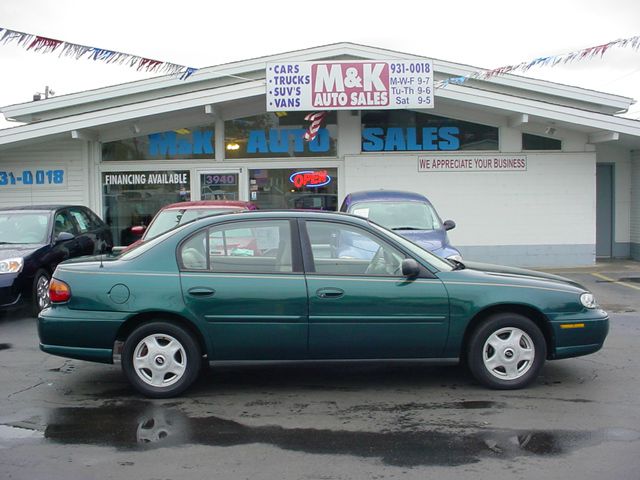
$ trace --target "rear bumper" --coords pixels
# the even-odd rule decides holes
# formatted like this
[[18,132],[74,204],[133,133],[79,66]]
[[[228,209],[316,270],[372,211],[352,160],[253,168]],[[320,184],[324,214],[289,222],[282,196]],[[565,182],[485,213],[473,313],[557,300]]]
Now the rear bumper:
[[40,348],[42,351],[50,354],[67,358],[71,358],[102,363],[113,363],[113,354],[112,349],[81,348],[75,347],[52,345],[48,345],[40,343]]
[[104,363],[112,363],[113,347],[119,329],[126,319],[120,312],[82,311],[75,311],[62,306],[57,306],[53,308],[46,308],[40,314],[38,320],[38,333],[40,340],[40,350],[58,356]]
[[553,333],[555,347],[550,355],[550,359],[557,359],[575,357],[593,353],[601,349],[608,334],[609,330],[609,319],[605,312],[601,310],[596,310],[586,315],[573,315],[569,317],[559,318],[551,322]]

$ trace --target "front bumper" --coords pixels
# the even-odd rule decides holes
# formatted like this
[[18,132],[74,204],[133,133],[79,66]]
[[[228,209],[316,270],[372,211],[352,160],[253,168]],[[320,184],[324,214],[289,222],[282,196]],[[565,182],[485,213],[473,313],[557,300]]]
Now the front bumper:
[[609,319],[605,311],[596,309],[586,314],[564,315],[551,321],[552,332],[554,340],[554,348],[550,355],[550,359],[557,359],[575,357],[593,353],[601,349],[608,334],[609,330]]
[[11,308],[20,305],[23,297],[19,283],[18,274],[10,273],[6,273],[4,274],[0,274],[0,308]]

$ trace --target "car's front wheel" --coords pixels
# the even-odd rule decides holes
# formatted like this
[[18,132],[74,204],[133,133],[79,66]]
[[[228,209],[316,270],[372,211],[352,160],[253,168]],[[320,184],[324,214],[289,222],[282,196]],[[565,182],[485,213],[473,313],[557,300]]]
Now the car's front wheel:
[[125,341],[122,353],[122,367],[125,375],[134,388],[147,397],[156,398],[168,398],[178,395],[188,388],[196,379],[201,367],[201,353],[198,343],[188,331],[173,323],[159,321],[141,325],[131,333]]
[[49,273],[42,269],[41,269],[36,272],[36,274],[34,278],[32,292],[33,290],[32,303],[32,313],[36,318],[42,310],[50,305],[49,288],[50,278]]
[[492,316],[478,326],[471,336],[468,346],[467,355],[468,365],[474,377],[483,384],[491,388],[500,389],[517,389],[525,387],[535,379],[543,366],[546,356],[546,344],[544,336],[536,324],[530,319],[522,315],[511,313],[501,313]]

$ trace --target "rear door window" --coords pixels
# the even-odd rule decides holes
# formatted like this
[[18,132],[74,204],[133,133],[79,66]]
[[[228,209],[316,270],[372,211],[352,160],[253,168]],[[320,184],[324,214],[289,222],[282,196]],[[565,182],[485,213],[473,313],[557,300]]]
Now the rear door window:
[[195,235],[182,244],[179,253],[180,264],[187,270],[208,270],[213,272],[242,273],[288,273],[293,272],[291,231],[289,220],[264,220],[262,221],[247,221],[228,223],[208,229]]

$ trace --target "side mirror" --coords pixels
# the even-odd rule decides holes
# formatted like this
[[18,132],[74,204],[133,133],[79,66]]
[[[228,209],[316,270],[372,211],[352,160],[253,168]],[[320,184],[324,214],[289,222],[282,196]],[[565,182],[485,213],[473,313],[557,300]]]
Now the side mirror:
[[58,243],[70,240],[75,238],[76,237],[72,234],[68,232],[61,232],[56,239],[56,243]]
[[147,227],[143,225],[137,225],[139,226],[135,226],[131,227],[131,231],[133,234],[140,235],[144,233]]
[[452,220],[446,220],[443,225],[444,225],[445,230],[448,231],[453,229],[456,227],[456,223]]
[[403,276],[410,278],[414,278],[418,276],[420,272],[420,266],[416,260],[412,258],[408,258],[403,260],[401,265],[402,271]]

